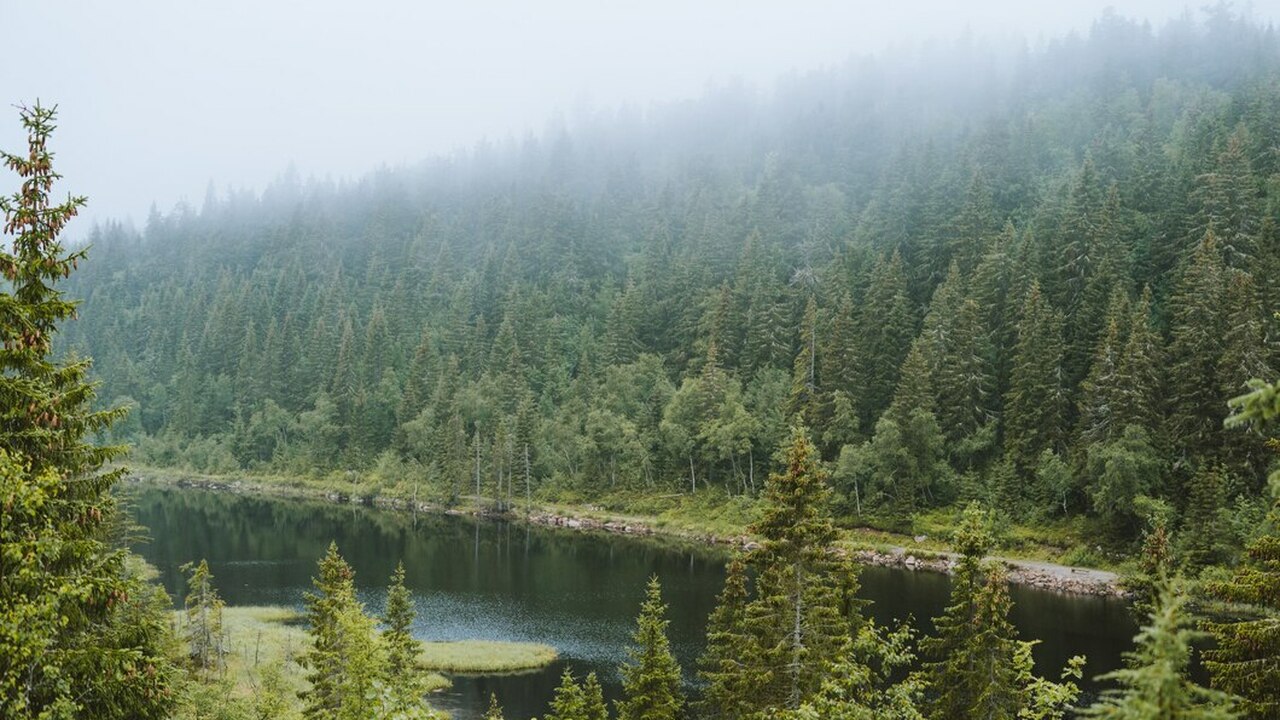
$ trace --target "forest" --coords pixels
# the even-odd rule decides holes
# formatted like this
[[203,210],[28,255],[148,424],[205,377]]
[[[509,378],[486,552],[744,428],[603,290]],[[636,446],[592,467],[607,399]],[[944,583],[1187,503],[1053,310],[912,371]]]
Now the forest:
[[1280,47],[1273,31],[1217,7],[1200,20],[1184,18],[1158,30],[1108,13],[1087,33],[1015,52],[964,41],[917,56],[870,59],[782,80],[770,94],[732,85],[639,118],[626,112],[339,185],[285,176],[261,195],[210,192],[201,207],[152,213],[141,233],[113,223],[92,230],[90,261],[66,285],[84,306],[60,346],[92,358],[107,405],[132,409],[112,435],[134,445],[134,464],[218,474],[252,473],[335,478],[368,494],[413,492],[451,505],[464,497],[560,499],[638,505],[657,495],[713,493],[717,503],[758,497],[793,424],[805,425],[830,469],[841,522],[910,532],[916,515],[978,499],[1032,525],[1084,518],[1072,531],[1128,548],[1150,522],[1172,523],[1201,565],[1226,560],[1249,539],[1268,509],[1262,491],[1273,454],[1260,433],[1225,431],[1226,401],[1277,367],[1280,294]]
[[[141,231],[116,222],[95,227],[82,245],[59,237],[86,200],[53,201],[52,109],[22,108],[28,150],[2,156],[21,188],[3,200],[0,387],[0,708],[7,717],[435,718],[416,676],[404,587],[377,617],[362,603],[336,545],[320,563],[308,608],[307,688],[294,697],[266,677],[248,698],[230,696],[219,676],[219,600],[206,566],[195,566],[178,629],[164,620],[170,602],[123,547],[133,531],[110,492],[130,464],[224,477],[273,477],[455,504],[574,502],[641,511],[672,497],[743,509],[757,543],[733,559],[691,689],[667,646],[661,586],[652,582],[641,607],[615,717],[626,720],[872,718],[1280,718],[1280,549],[1274,468],[1280,295],[1280,36],[1221,4],[1156,28],[1107,12],[1086,33],[1019,48],[966,41],[784,77],[769,93],[734,83],[642,115],[626,109],[344,183],[285,176],[261,193],[210,191],[201,206],[152,212]],[[1082,659],[1041,678],[1007,617],[1012,603],[1003,566],[986,558],[1011,524],[1063,530],[1081,545],[1080,563],[1125,557],[1140,635],[1109,689],[1079,708]],[[956,559],[949,605],[928,636],[865,619],[854,564],[835,547],[842,525],[915,533],[930,516],[947,518]],[[566,676],[545,720],[604,720],[610,716],[593,677]],[[1204,665],[1204,685],[1189,676],[1193,655]]]

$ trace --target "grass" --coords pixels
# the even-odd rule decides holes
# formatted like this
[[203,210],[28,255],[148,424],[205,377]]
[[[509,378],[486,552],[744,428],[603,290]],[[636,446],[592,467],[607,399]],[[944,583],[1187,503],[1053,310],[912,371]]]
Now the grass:
[[[747,528],[759,517],[760,505],[749,499],[729,494],[719,488],[706,488],[694,495],[676,492],[654,495],[636,491],[618,491],[584,504],[570,492],[553,499],[543,498],[533,504],[535,511],[563,516],[647,526],[660,534],[677,537],[736,537],[748,535]],[[1033,523],[1008,523],[998,528],[999,544],[995,553],[1008,559],[1033,560],[1110,570],[1125,570],[1122,554],[1097,548],[1098,529],[1095,522],[1082,517],[1044,519]],[[147,479],[169,484],[182,479],[221,482],[242,482],[246,491],[269,494],[314,496],[336,492],[352,497],[406,500],[412,495],[407,484],[381,482],[365,474],[334,472],[322,477],[244,474],[216,476],[162,469],[145,469],[138,473]],[[961,504],[921,512],[913,517],[910,533],[858,526],[842,528],[840,537],[850,547],[905,547],[918,556],[923,551],[948,552],[948,540],[962,508]],[[458,510],[486,510],[484,501],[463,497]],[[515,515],[522,515],[523,505],[517,497]],[[418,500],[435,500],[424,491]],[[875,523],[869,515],[864,522]]]
[[[292,694],[308,687],[304,670],[298,663],[298,658],[307,646],[308,640],[300,613],[290,608],[274,606],[236,606],[223,609],[223,629],[227,640],[226,673],[237,695],[249,698],[259,683],[259,672],[268,666],[278,665],[286,689]],[[428,693],[442,690],[452,686],[448,679],[436,672],[429,672],[423,677]],[[181,611],[174,611],[175,621],[180,629],[186,617]]]
[[447,642],[425,642],[419,657],[420,666],[430,671],[464,674],[498,674],[520,672],[545,667],[557,659],[558,653],[552,646],[536,643],[479,640],[464,640]]

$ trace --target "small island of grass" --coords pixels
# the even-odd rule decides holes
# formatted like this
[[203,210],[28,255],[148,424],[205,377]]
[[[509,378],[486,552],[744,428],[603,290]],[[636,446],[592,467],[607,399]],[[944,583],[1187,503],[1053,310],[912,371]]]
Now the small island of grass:
[[464,674],[487,674],[510,673],[532,670],[547,666],[557,659],[558,653],[554,647],[538,643],[483,640],[463,640],[446,642],[425,642],[418,661],[424,669],[437,672]]

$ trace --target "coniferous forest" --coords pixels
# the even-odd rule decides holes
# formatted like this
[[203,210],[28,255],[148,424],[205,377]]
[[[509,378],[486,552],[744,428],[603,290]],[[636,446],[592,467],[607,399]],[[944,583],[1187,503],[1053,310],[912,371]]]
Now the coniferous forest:
[[[434,717],[414,668],[413,608],[399,570],[383,618],[367,613],[336,545],[321,562],[308,608],[307,688],[298,698],[267,678],[251,698],[228,702],[218,677],[221,604],[207,565],[192,566],[181,634],[164,627],[164,598],[120,546],[131,531],[110,496],[125,443],[135,466],[216,476],[272,478],[452,505],[590,504],[642,514],[683,502],[737,514],[757,541],[732,560],[691,689],[669,649],[662,589],[655,578],[643,598],[618,704],[607,708],[597,678],[566,673],[546,720],[716,718],[1280,718],[1280,579],[1273,429],[1280,350],[1280,35],[1222,5],[1154,27],[1107,12],[1087,32],[1020,48],[963,40],[787,76],[767,91],[736,83],[715,87],[697,100],[551,123],[544,132],[338,183],[286,174],[260,194],[210,190],[201,205],[152,211],[141,229],[114,222],[94,226],[84,247],[57,238],[84,200],[52,204],[51,110],[23,109],[31,147],[3,158],[25,185],[5,201],[0,394],[0,495],[7,519],[0,540],[0,709],[13,718],[128,717]],[[1042,678],[1008,618],[1012,602],[1003,564],[985,559],[1010,529],[1076,546],[1075,562],[1123,567],[1142,631],[1101,697],[1081,699],[1082,658]],[[853,561],[835,549],[843,527],[916,534],[943,518],[955,558],[950,602],[929,636],[866,619]],[[1203,686],[1188,675],[1194,655],[1208,676]]]
[[1118,542],[1135,540],[1147,517],[1173,515],[1201,563],[1223,559],[1265,512],[1261,490],[1272,455],[1260,434],[1223,430],[1226,401],[1277,367],[1280,248],[1280,39],[1221,7],[1199,20],[1176,21],[1158,30],[1110,14],[1099,18],[1089,34],[1014,53],[961,42],[925,55],[864,61],[782,80],[770,94],[731,85],[641,118],[623,113],[340,185],[285,176],[261,195],[210,192],[202,205],[152,213],[141,232],[110,224],[92,231],[92,258],[67,286],[83,302],[80,320],[68,326],[62,345],[94,358],[104,400],[133,410],[112,432],[135,445],[134,463],[219,474],[244,471],[312,475],[349,470],[386,487],[421,478],[433,497],[448,502],[467,495],[593,499],[615,494],[717,493],[757,498],[792,424],[805,424],[831,473],[842,518],[907,530],[918,512],[975,498],[1028,519],[1088,516]]

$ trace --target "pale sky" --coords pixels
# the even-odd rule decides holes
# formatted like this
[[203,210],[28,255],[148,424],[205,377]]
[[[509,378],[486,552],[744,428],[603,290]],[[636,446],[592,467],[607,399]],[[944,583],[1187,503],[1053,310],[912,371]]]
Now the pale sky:
[[[711,84],[742,80],[767,90],[779,75],[828,66],[891,46],[954,39],[969,30],[979,37],[1023,36],[1031,43],[1073,30],[1083,33],[1108,5],[1124,16],[1148,19],[1156,26],[1202,1],[994,0],[831,1],[685,0],[606,1],[396,0],[113,0],[0,0],[0,147],[16,151],[23,141],[12,105],[40,100],[61,106],[60,129],[53,140],[65,189],[90,195],[89,220],[131,217],[141,225],[152,201],[165,211],[184,198],[198,207],[208,186],[260,189],[292,164],[305,176],[356,177],[382,164],[402,165],[488,139],[497,140],[542,130],[550,117],[627,104],[640,107],[697,96]],[[1252,16],[1270,22],[1280,17],[1280,0],[1253,1]],[[14,190],[12,179],[0,173],[0,193]]]

